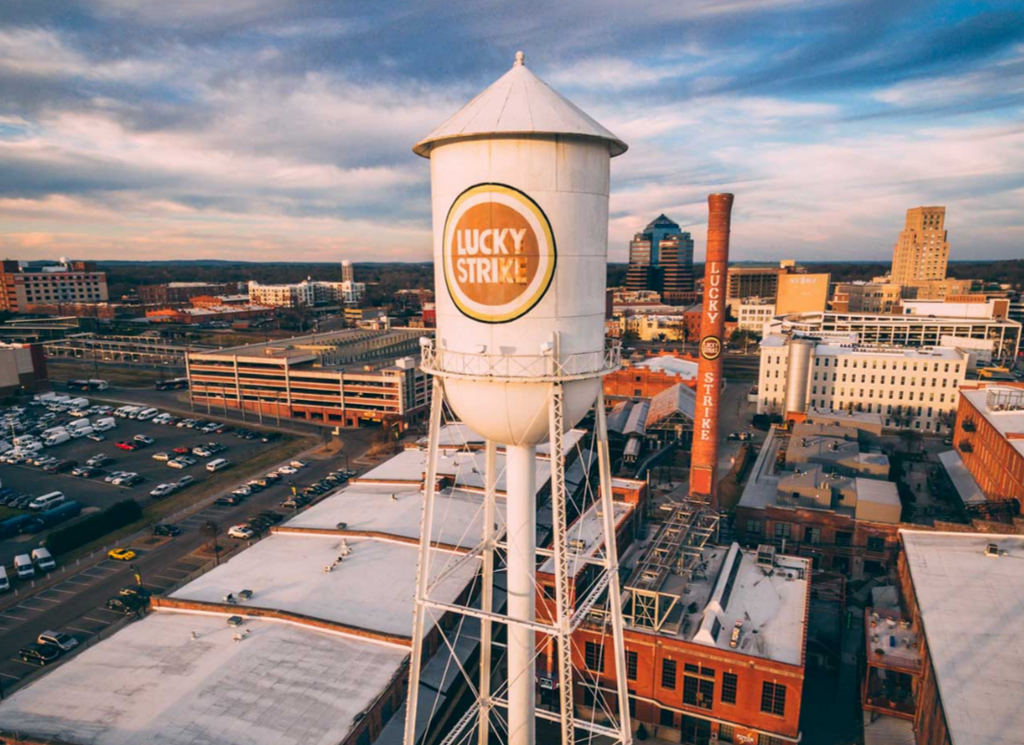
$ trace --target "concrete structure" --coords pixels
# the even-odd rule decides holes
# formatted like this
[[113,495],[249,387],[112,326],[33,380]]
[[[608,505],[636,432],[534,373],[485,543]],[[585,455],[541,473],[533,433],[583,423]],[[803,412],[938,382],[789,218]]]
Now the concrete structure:
[[961,390],[953,438],[953,445],[973,479],[987,500],[1017,499],[1024,502],[1024,384],[1005,384],[993,385],[973,384]]
[[196,282],[171,282],[163,284],[145,285],[138,287],[136,291],[140,302],[145,305],[160,307],[178,307],[188,305],[193,297],[226,295],[238,292],[238,282],[224,283]]
[[[430,425],[424,515],[416,596],[406,745],[414,745],[421,663],[418,629],[439,604],[428,582],[434,555],[429,540],[436,504],[435,485],[443,401],[463,423],[485,438],[485,515],[478,556],[483,568],[481,613],[465,608],[451,609],[481,620],[482,651],[474,706],[448,735],[455,742],[472,724],[482,745],[488,742],[493,707],[507,705],[507,741],[512,745],[534,745],[536,732],[535,633],[540,630],[553,636],[558,646],[562,744],[574,745],[576,728],[597,732],[594,722],[572,717],[571,616],[567,591],[569,546],[566,535],[566,475],[557,457],[552,464],[552,550],[557,578],[557,623],[538,629],[536,620],[537,512],[535,472],[536,447],[547,439],[553,452],[561,452],[564,433],[596,406],[596,437],[602,485],[611,485],[601,377],[619,366],[618,345],[607,346],[604,333],[610,158],[627,150],[624,143],[537,78],[518,53],[513,68],[414,147],[416,153],[431,160],[437,329],[437,341],[423,340],[423,367],[435,376]],[[495,614],[491,602],[495,562],[490,512],[493,508],[497,443],[507,446],[507,614]],[[610,599],[620,595],[610,488],[601,490],[606,545],[601,574]],[[507,684],[503,702],[492,693],[492,622],[506,626]],[[618,689],[618,720],[599,731],[623,744],[632,739],[624,679]],[[608,601],[617,660],[623,660],[621,608]]]
[[727,287],[727,297],[730,305],[735,301],[739,301],[745,298],[756,297],[774,301],[777,295],[778,288],[779,266],[761,266],[735,265],[729,268]]
[[46,389],[49,385],[45,354],[41,344],[6,343],[0,342],[0,396],[6,396],[19,391],[38,391]]
[[4,260],[0,266],[0,309],[12,312],[24,312],[29,304],[53,305],[106,302],[109,298],[105,272],[98,271],[95,262],[63,260],[59,262],[20,262],[13,260]]
[[761,344],[757,410],[759,414],[804,414],[810,411],[853,411],[879,414],[887,427],[912,429],[925,432],[943,433],[950,430],[960,387],[966,379],[969,354],[957,348],[935,347],[924,349],[864,346],[852,343],[827,343],[814,338],[788,337],[773,334],[763,339]]
[[258,417],[291,417],[344,426],[359,426],[370,423],[399,424],[403,427],[420,420],[426,415],[430,392],[426,378],[413,355],[419,352],[419,332],[408,330],[377,331],[345,330],[231,348],[191,353],[186,360],[192,406],[210,411],[227,408],[241,409]]
[[776,305],[772,300],[756,297],[749,297],[732,304],[731,309],[733,314],[737,319],[737,328],[742,331],[746,331],[760,335],[763,334],[764,327],[776,314]]
[[790,433],[773,427],[757,458],[736,510],[734,527],[737,538],[746,547],[770,542],[781,550],[811,559],[815,569],[836,571],[857,579],[886,573],[894,564],[902,508],[895,484],[888,481],[889,460],[871,444],[871,427],[841,425],[838,421],[816,422],[813,415],[808,422],[797,424]]
[[[1024,657],[1024,625],[1018,606],[1024,590],[1024,538],[1018,535],[900,531],[903,549],[898,566],[902,614],[881,611],[874,627],[866,626],[870,665],[865,683],[868,704],[890,715],[901,716],[913,722],[917,745],[943,745],[947,743],[986,743],[1016,745],[1024,743],[1024,715],[1018,703],[1024,698],[1024,680],[1020,674]],[[873,668],[883,666],[893,669],[882,684]]]
[[989,299],[984,296],[980,295],[958,300],[939,300],[935,299],[909,300],[903,300],[901,304],[901,312],[905,315],[924,317],[976,319],[1007,319],[1009,314],[1009,300],[1005,298],[997,298]]
[[924,281],[945,279],[949,255],[949,245],[944,227],[945,207],[917,207],[907,211],[904,231],[900,233],[894,248],[891,272],[892,282],[902,286]]
[[852,334],[860,344],[905,347],[933,347],[939,345],[944,337],[979,339],[992,341],[995,356],[999,359],[1011,359],[1017,356],[1021,338],[1021,324],[1008,319],[989,317],[978,318],[960,317],[867,314],[826,312],[776,316],[766,328],[766,334],[798,334],[826,339],[838,339],[845,342]]
[[852,313],[887,314],[899,312],[902,295],[900,285],[892,282],[881,282],[877,281],[867,282],[859,281],[848,283],[837,283],[829,309],[837,313]]

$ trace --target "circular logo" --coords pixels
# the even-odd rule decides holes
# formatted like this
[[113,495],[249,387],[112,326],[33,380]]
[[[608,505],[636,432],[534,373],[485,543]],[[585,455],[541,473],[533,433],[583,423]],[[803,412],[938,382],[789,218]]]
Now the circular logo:
[[556,266],[556,246],[550,223],[540,207],[523,192],[502,184],[478,184],[464,191],[451,206],[446,220],[443,241],[444,276],[450,297],[464,315],[484,323],[505,323],[521,317],[537,304],[549,288]]
[[708,360],[713,360],[719,357],[722,351],[722,345],[721,341],[718,337],[709,335],[702,339],[700,345],[700,353],[702,357]]

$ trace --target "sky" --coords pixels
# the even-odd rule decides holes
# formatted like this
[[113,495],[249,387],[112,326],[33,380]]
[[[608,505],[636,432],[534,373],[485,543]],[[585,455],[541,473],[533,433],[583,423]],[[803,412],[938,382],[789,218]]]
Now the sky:
[[956,0],[517,0],[3,0],[0,4],[0,253],[9,258],[214,259],[245,261],[420,261],[430,259],[429,163],[411,153],[411,146],[506,71],[521,48],[531,69],[630,145],[629,152],[613,160],[608,258],[624,262],[631,235],[663,211],[693,233],[699,261],[704,249],[707,193],[735,192],[732,260],[889,260],[907,207],[945,204],[952,259],[1024,258],[1024,3]]

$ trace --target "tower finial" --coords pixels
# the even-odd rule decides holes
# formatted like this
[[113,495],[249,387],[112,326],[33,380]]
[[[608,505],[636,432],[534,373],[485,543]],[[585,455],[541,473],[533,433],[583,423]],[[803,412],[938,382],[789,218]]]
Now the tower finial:
[[523,66],[525,63],[525,56],[523,51],[517,51],[515,58],[514,66]]

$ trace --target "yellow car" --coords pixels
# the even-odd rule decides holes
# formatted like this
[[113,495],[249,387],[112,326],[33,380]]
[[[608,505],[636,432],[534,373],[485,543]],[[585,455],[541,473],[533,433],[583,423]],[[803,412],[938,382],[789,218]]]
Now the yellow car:
[[136,552],[128,548],[114,548],[108,552],[108,558],[121,561],[130,561],[136,557]]

